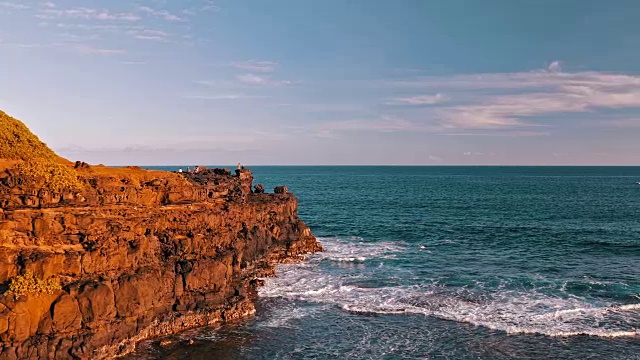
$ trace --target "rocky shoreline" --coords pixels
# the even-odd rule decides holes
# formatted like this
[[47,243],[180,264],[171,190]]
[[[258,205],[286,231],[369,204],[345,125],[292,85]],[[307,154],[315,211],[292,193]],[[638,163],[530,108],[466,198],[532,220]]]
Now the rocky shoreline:
[[[41,179],[28,179],[10,168],[0,174],[0,280],[4,287],[0,302],[0,359],[105,359],[131,352],[139,340],[175,333],[182,330],[248,317],[254,313],[256,278],[273,274],[273,266],[278,263],[300,260],[302,254],[321,250],[321,246],[297,215],[297,199],[291,193],[267,194],[251,192],[253,178],[250,170],[240,170],[233,176],[228,171],[210,170],[195,175],[143,170],[138,168],[112,169],[81,164],[75,167],[83,186],[81,190],[51,191]],[[5,291],[12,280],[27,272],[39,279],[56,279],[62,288],[49,294],[11,294]]]

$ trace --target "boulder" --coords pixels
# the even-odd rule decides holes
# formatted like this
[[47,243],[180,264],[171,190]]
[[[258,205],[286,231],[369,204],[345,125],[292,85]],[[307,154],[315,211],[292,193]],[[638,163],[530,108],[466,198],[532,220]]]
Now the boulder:
[[229,169],[223,168],[216,168],[212,170],[215,175],[230,176],[231,176],[231,172]]
[[85,322],[89,322],[112,319],[115,317],[116,313],[114,293],[109,283],[89,283],[84,286],[78,296],[78,300],[80,305],[80,311]]
[[53,323],[52,323],[54,331],[61,332],[65,332],[71,330],[75,330],[81,327],[82,316],[79,309],[78,304],[72,297],[67,294],[63,294],[56,302],[53,306]]
[[274,188],[274,193],[279,194],[283,194],[288,193],[288,189],[287,186],[278,186]]

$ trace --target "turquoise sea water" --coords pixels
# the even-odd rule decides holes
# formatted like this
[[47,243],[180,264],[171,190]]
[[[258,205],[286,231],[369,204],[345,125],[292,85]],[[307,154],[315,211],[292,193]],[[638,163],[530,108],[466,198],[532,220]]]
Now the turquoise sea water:
[[299,213],[328,251],[311,256],[306,263],[279,266],[276,279],[269,279],[261,290],[257,316],[249,321],[220,328],[192,330],[172,337],[176,343],[162,348],[155,340],[144,344],[133,358],[195,359],[640,359],[640,184],[640,167],[252,167],[256,181],[270,188],[284,184],[300,198]]

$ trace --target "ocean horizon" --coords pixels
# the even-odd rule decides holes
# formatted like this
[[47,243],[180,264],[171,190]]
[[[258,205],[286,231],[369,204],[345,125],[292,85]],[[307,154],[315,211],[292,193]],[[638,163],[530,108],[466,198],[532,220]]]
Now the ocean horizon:
[[[264,184],[269,192],[277,185],[286,185],[299,199],[299,213],[327,251],[309,256],[306,262],[277,266],[277,278],[268,278],[259,291],[256,316],[242,323],[192,330],[169,337],[171,346],[159,346],[161,339],[144,342],[130,359],[175,358],[208,359],[321,359],[340,358],[367,359],[541,359],[637,359],[640,352],[640,224],[637,218],[640,201],[640,167],[552,166],[250,166],[257,184]],[[152,167],[175,171],[176,167]]]

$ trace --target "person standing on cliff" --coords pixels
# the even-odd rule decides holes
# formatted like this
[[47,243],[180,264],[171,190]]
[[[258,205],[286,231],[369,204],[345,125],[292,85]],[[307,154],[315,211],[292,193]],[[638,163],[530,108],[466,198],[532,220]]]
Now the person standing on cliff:
[[240,162],[239,164],[238,162],[237,166],[237,170],[239,170],[243,169],[243,167]]

